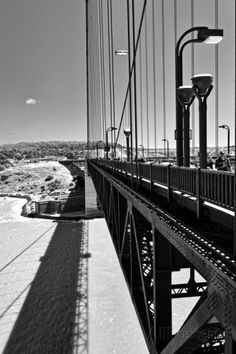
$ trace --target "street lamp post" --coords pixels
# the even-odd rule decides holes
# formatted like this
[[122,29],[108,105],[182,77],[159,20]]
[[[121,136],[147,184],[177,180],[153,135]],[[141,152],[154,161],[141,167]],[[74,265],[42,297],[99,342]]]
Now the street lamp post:
[[111,131],[117,130],[118,129],[114,127],[110,127],[108,128],[107,128],[105,132],[106,140],[106,159],[108,159],[109,144],[108,143],[108,133]]
[[199,101],[199,139],[200,161],[200,168],[206,169],[207,165],[207,103],[206,105],[207,98],[212,90],[213,86],[212,84],[213,80],[212,75],[208,74],[201,75],[196,75],[192,78],[193,88],[195,94]]
[[177,97],[180,103],[183,108],[184,124],[184,166],[189,168],[190,164],[190,124],[189,120],[190,112],[190,107],[194,100],[195,96],[194,89],[190,86],[180,86],[177,90]]
[[[217,44],[223,37],[223,29],[209,29],[208,27],[204,27],[200,26],[201,27],[194,27],[184,32],[177,42],[175,52],[175,69],[176,89],[183,85],[183,60],[182,58],[183,54],[183,50],[187,44],[192,43],[198,43]],[[183,163],[183,137],[182,130],[183,132],[182,123],[182,108],[180,102],[176,99],[176,149],[177,165],[182,167]],[[197,38],[193,38],[186,41],[182,44],[183,39],[191,32],[197,32]]]
[[222,125],[218,127],[221,128],[228,130],[227,131],[227,142],[228,156],[230,153],[230,129],[228,125]]
[[129,128],[124,128],[124,133],[126,137],[126,141],[127,153],[127,161],[130,161],[130,153],[129,140],[131,133],[131,129]]
[[169,158],[169,140],[164,138],[164,139],[161,140],[165,142],[167,143],[167,158]]

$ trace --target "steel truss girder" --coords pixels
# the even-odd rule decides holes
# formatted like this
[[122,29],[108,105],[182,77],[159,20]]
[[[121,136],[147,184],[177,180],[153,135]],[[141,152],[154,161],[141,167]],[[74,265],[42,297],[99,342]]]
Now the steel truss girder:
[[[222,255],[219,255],[219,259],[213,258],[215,251],[207,252],[208,244],[204,249],[204,243],[201,237],[173,217],[164,213],[156,206],[136,193],[128,187],[123,185],[95,165],[90,163],[90,168],[93,180],[96,187],[98,194],[103,196],[105,210],[109,210],[113,208],[113,216],[117,221],[120,210],[115,210],[113,204],[113,198],[109,199],[110,192],[116,190],[117,195],[123,200],[127,200],[127,207],[123,232],[119,237],[121,237],[120,242],[114,242],[117,252],[120,257],[121,266],[126,270],[126,264],[129,269],[132,262],[132,251],[136,260],[136,273],[138,269],[139,284],[143,293],[142,301],[134,299],[135,295],[133,285],[130,279],[134,279],[137,275],[132,277],[133,268],[125,274],[127,282],[131,291],[142,328],[150,350],[154,349],[154,338],[150,339],[153,331],[149,332],[152,327],[151,307],[148,299],[151,288],[142,272],[143,270],[140,255],[140,249],[136,227],[136,223],[134,214],[138,214],[157,231],[188,260],[207,281],[208,285],[208,289],[207,298],[204,302],[209,318],[216,317],[220,324],[220,327],[229,332],[233,339],[236,340],[236,289],[235,276],[236,270],[235,263],[228,259],[222,262]],[[131,239],[134,232],[135,248],[128,238],[130,225],[131,225]],[[105,185],[110,184],[110,188],[103,192],[98,188]],[[202,322],[202,328],[207,328],[208,324],[208,317]],[[130,254],[125,254],[124,249],[127,249],[126,242],[130,247]],[[187,323],[191,326],[191,318],[193,322],[194,313]],[[118,235],[112,235],[113,241],[118,239]],[[185,341],[190,343],[192,340],[190,335]],[[140,312],[140,303],[146,310]],[[204,343],[200,339],[203,337],[199,336],[199,343]],[[195,315],[201,313],[199,308]],[[174,350],[167,353],[176,353],[175,348]],[[108,198],[112,204],[107,203]],[[101,184],[101,179],[106,181]],[[129,280],[127,274],[131,275]],[[178,341],[178,335],[175,340]],[[173,338],[169,344],[171,345]]]
[[197,281],[194,286],[194,290],[192,287],[193,286],[188,283],[189,284],[176,284],[172,285],[172,298],[181,298],[193,296],[200,296],[205,293],[207,287],[207,283],[205,282],[201,282],[197,283]]

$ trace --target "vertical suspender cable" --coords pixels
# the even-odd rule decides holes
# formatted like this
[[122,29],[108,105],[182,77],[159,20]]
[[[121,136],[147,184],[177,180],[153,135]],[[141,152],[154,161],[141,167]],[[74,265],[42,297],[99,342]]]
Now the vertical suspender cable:
[[90,78],[90,118],[89,116],[90,124],[90,140],[88,149],[89,148],[90,150],[90,145],[91,143],[94,139],[94,123],[93,125],[96,106],[95,85],[95,60],[94,39],[94,32],[95,34],[94,25],[94,7],[92,2],[90,2],[90,8],[89,17],[90,25],[89,23],[90,35],[90,43],[89,48],[90,54],[89,52],[90,58],[90,66],[89,70]]
[[134,72],[133,76],[134,84],[134,113],[135,133],[135,146],[136,166],[136,177],[137,175],[137,169],[138,149],[138,136],[137,117],[137,98],[136,71],[136,55],[135,31],[135,15],[134,0],[132,0],[132,22],[133,42],[133,52]]
[[[234,214],[235,212],[234,221],[234,256],[236,260],[236,169],[235,167],[234,176]],[[236,68],[235,71],[235,77],[234,88],[235,96],[234,111],[235,121],[234,119],[235,141],[235,147],[236,145]],[[234,66],[235,68],[236,66],[236,2],[235,5],[235,27],[234,31],[235,37],[235,44],[234,42],[235,47]]]
[[100,56],[99,43],[98,12],[98,4],[97,2],[93,2],[94,6],[93,7],[92,19],[93,31],[93,94],[94,98],[93,100],[94,104],[93,119],[93,132],[94,133],[93,138],[94,142],[98,138],[97,134],[100,130],[100,119],[95,119],[96,116],[100,118],[101,116],[101,106],[100,83],[100,78],[101,80],[100,71]]
[[154,1],[156,0],[152,0],[152,29],[153,35],[152,33],[153,43],[153,86],[154,94],[153,92],[154,97],[153,100],[154,118],[154,142],[155,152],[155,156],[156,158],[157,144],[157,126],[156,122],[157,118],[156,101],[156,49],[155,45],[156,41],[155,30],[155,8]]
[[[88,37],[89,39],[88,32],[88,17],[89,19],[88,12],[88,0],[85,0],[85,7],[86,25],[86,92],[87,96],[86,100],[87,108],[87,144],[89,144],[90,140],[90,124],[89,120],[90,116],[89,103],[89,65],[88,52],[89,48]],[[89,156],[90,155],[86,156],[89,157]],[[88,149],[87,150],[88,152]]]
[[[216,154],[218,154],[219,136],[219,132],[218,128],[219,124],[219,72],[218,53],[218,45],[215,45],[215,85],[214,83],[215,89],[215,148]],[[217,30],[218,26],[218,0],[215,0],[215,27]]]
[[106,93],[105,76],[104,57],[104,33],[103,14],[103,9],[102,0],[99,0],[99,4],[100,22],[100,35],[101,55],[101,81],[102,101],[102,138],[103,142],[105,140],[106,120]]
[[[96,1],[95,6],[95,12],[94,16],[95,20],[95,44],[96,42],[95,51],[95,56],[96,60],[95,65],[95,75],[96,73],[95,82],[95,89],[96,105],[96,109],[95,111],[99,118],[101,117],[101,108],[100,89],[100,64],[99,66],[100,61],[99,38],[98,13],[98,4]],[[98,119],[98,123],[96,124],[97,130],[96,134],[94,131],[94,140],[99,140],[97,134],[98,131],[99,133],[100,123],[99,125],[100,119]],[[95,121],[93,121],[94,125]]]
[[[112,111],[113,113],[112,98],[112,83],[111,64],[111,34],[110,15],[110,0],[107,0],[107,16],[108,34],[108,59],[109,63],[108,68],[109,66],[109,88],[110,106],[110,125],[111,127],[113,126]],[[113,136],[111,133],[111,145],[113,145]]]
[[90,120],[90,130],[91,128],[90,134],[91,142],[93,139],[93,122],[95,101],[94,90],[94,81],[95,83],[94,74],[94,61],[95,63],[94,56],[94,40],[93,42],[94,37],[93,18],[93,6],[91,2],[90,22],[91,20],[90,26],[91,30],[90,47],[91,53],[90,51],[91,65],[90,73],[91,77],[91,89],[90,94],[91,98],[90,107],[91,111]]
[[[111,42],[111,72],[112,90],[112,115],[113,121],[112,125],[114,128],[116,124],[115,117],[115,96],[114,77],[114,58],[113,39],[113,17],[112,4],[112,0],[110,3],[110,22],[111,36],[110,34]],[[115,144],[116,138],[116,134],[115,130],[113,131],[112,131],[114,138],[114,151],[116,157],[116,148]]]
[[143,145],[144,141],[143,143],[143,104],[142,97],[143,93],[142,86],[143,85],[142,80],[142,40],[140,36],[139,49],[139,61],[140,79],[140,110],[141,128],[141,144]]
[[[195,116],[194,103],[191,108],[192,120],[192,153],[194,156],[195,148]],[[192,43],[191,46],[191,71],[192,77],[194,76],[195,72],[195,66],[194,47],[194,43]],[[191,28],[195,27],[194,26],[194,0],[191,0]],[[194,34],[192,31],[192,39],[194,38]]]
[[133,120],[132,103],[132,84],[130,83],[131,77],[130,78],[131,72],[131,52],[130,33],[130,17],[129,0],[127,0],[127,25],[128,43],[128,61],[129,79],[129,84],[130,82],[129,89],[129,107],[130,113],[129,111],[130,121],[130,131],[131,129],[130,142],[131,152],[130,156],[131,160],[131,166],[133,163],[133,123],[132,125]]
[[98,0],[98,28],[99,46],[99,50],[100,66],[99,71],[100,69],[100,83],[101,101],[101,110],[100,125],[101,133],[100,137],[102,136],[103,130],[104,121],[103,118],[103,94],[102,89],[103,85],[102,80],[103,80],[102,71],[102,53],[101,36],[101,26],[102,28],[101,19],[101,7],[100,0]]
[[177,41],[177,0],[174,0],[174,42],[176,45]]
[[149,88],[148,71],[148,48],[147,31],[147,11],[145,11],[145,55],[146,73],[146,115],[147,133],[147,144],[148,152],[150,147],[149,142]]
[[[176,47],[177,39],[177,0],[174,0],[174,44]],[[175,88],[175,96],[174,94],[175,100],[175,107],[176,105],[176,99],[177,101],[176,92],[176,86]],[[177,158],[177,154],[176,152],[176,156]]]
[[164,0],[162,0],[162,52],[163,70],[163,131],[164,139],[166,139],[166,103],[165,90],[166,92],[165,85],[165,27],[164,14],[165,16],[164,9]]
[[101,140],[100,139],[103,134],[104,117],[103,113],[104,109],[103,102],[103,89],[102,91],[103,85],[102,65],[102,55],[101,34],[101,30],[102,26],[101,21],[100,0],[98,2],[97,14],[98,20],[98,27],[97,25],[98,31],[98,53],[99,65],[98,69],[99,73],[99,82],[100,102],[100,114],[99,118],[100,128],[100,133],[98,137],[97,136],[97,141]]

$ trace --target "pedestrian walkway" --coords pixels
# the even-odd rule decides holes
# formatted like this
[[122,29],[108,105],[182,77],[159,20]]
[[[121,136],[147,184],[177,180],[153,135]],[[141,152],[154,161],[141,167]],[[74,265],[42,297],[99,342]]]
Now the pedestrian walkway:
[[78,330],[75,318],[78,308],[79,266],[80,268],[82,238],[86,233],[85,226],[86,222],[41,220],[32,219],[31,223],[25,223],[24,228],[19,233],[19,225],[15,224],[12,230],[9,230],[9,234],[2,234],[0,240],[0,352],[9,353],[69,353],[76,345],[78,348]]

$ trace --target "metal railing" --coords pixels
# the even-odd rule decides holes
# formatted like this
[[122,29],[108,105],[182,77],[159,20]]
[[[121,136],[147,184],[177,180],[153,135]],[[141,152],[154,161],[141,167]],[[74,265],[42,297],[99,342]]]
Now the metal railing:
[[230,172],[215,171],[209,170],[201,170],[201,174],[200,178],[201,180],[200,186],[201,185],[200,195],[202,199],[213,203],[228,209],[232,209],[233,211],[234,205],[234,174]]
[[[226,172],[193,168],[170,166],[157,165],[141,163],[138,163],[138,166],[137,170],[139,179],[146,179],[152,184],[156,183],[168,188],[171,191],[176,190],[199,198],[203,201],[207,201],[209,202],[230,210],[234,210],[234,174],[230,172]],[[132,174],[132,164],[127,162],[113,161],[97,160],[98,165],[125,174]],[[133,173],[136,173],[135,162],[133,168]]]

